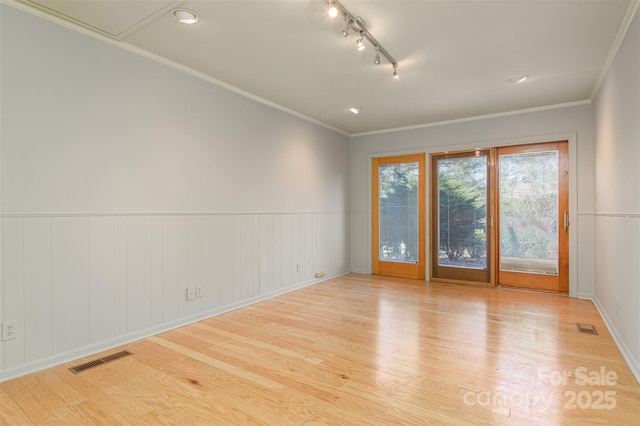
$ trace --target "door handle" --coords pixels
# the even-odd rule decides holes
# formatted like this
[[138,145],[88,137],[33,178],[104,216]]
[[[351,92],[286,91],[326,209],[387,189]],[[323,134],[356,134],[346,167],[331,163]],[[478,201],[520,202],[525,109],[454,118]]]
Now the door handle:
[[564,214],[564,229],[565,231],[568,230],[569,224],[568,211],[565,211]]

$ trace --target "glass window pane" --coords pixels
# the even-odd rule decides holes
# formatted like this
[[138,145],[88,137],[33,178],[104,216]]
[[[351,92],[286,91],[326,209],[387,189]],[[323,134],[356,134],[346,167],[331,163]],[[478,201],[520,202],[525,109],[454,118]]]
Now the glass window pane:
[[501,155],[499,159],[500,193],[499,197],[500,211],[500,270],[558,275],[558,151],[526,153]]
[[478,269],[487,269],[487,222],[486,218],[487,196],[487,157],[483,155],[472,157],[463,157],[438,160],[438,167],[439,245],[438,264],[442,266]]
[[413,162],[396,164],[380,165],[378,169],[379,195],[379,260],[386,261],[414,263],[418,263],[418,162]]

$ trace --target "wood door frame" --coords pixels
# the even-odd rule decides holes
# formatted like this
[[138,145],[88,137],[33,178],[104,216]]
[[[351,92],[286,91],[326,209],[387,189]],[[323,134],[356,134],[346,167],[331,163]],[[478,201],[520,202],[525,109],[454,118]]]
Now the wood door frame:
[[[493,193],[491,189],[493,184],[493,176],[494,150],[489,148],[472,149],[442,153],[431,153],[430,158],[431,169],[430,174],[431,178],[430,185],[430,202],[429,217],[431,241],[430,272],[429,278],[433,281],[459,283],[477,285],[494,285],[494,279],[493,260],[495,252],[495,238],[493,238],[492,220],[494,209]],[[470,268],[455,268],[439,265],[439,203],[437,199],[438,169],[436,165],[439,159],[475,157],[477,152],[481,152],[487,156],[487,190],[486,213],[487,229],[486,236],[487,240],[486,265],[486,270],[474,270]],[[435,276],[440,269],[446,273],[447,277]]]
[[[426,183],[425,154],[410,154],[397,156],[371,158],[371,175],[372,193],[371,201],[372,215],[371,232],[372,240],[372,273],[374,274],[419,279],[425,279],[426,245]],[[378,198],[379,192],[378,165],[404,163],[417,161],[419,170],[418,177],[418,264],[383,261],[379,261],[379,202]]]
[[[549,276],[542,274],[531,274],[507,271],[500,271],[500,245],[496,244],[496,254],[494,258],[495,284],[504,286],[565,293],[569,293],[569,219],[570,215],[569,204],[569,140],[557,141],[499,147],[495,148],[495,164],[494,168],[496,191],[499,191],[499,154],[541,152],[552,150],[558,150],[558,245],[558,275]],[[496,232],[499,233],[500,227],[499,197],[495,196],[495,216]],[[515,286],[510,284],[518,280],[522,282],[523,286]],[[564,217],[566,221],[564,225],[561,220]],[[499,235],[496,235],[495,239],[499,241]]]
[[[550,289],[548,284],[549,278],[542,274],[533,274],[526,288],[569,294],[571,289],[570,272],[571,266],[569,262],[570,257],[571,235],[569,231],[569,224],[572,214],[570,207],[572,198],[571,189],[571,168],[572,162],[570,155],[576,155],[572,148],[573,136],[565,139],[531,140],[530,142],[510,145],[499,145],[488,148],[476,149],[469,149],[447,152],[435,152],[430,154],[430,163],[432,170],[430,170],[431,181],[429,186],[430,196],[429,221],[431,254],[429,279],[434,281],[489,286],[503,285],[512,287],[508,284],[501,284],[499,266],[500,259],[499,240],[499,199],[497,191],[499,191],[498,151],[506,152],[509,148],[519,152],[548,150],[554,143],[557,148],[563,146],[559,156],[559,179],[558,186],[566,189],[566,195],[559,197],[558,218],[562,219],[562,212],[566,212],[567,228],[559,227],[559,235],[564,231],[564,250],[559,251],[558,267],[565,275],[558,290]],[[436,203],[434,199],[434,186],[437,182],[437,175],[433,168],[434,157],[439,157],[444,154],[455,155],[474,152],[478,150],[483,151],[489,150],[490,154],[488,158],[489,164],[488,186],[490,186],[487,208],[491,212],[487,212],[487,232],[492,236],[487,248],[487,257],[491,256],[492,260],[488,263],[489,275],[489,281],[470,281],[468,277],[463,275],[449,278],[434,277],[434,252],[437,248],[437,243],[433,240],[438,238]],[[504,279],[508,276],[510,272],[502,272]],[[535,285],[536,280],[542,281],[542,285]]]

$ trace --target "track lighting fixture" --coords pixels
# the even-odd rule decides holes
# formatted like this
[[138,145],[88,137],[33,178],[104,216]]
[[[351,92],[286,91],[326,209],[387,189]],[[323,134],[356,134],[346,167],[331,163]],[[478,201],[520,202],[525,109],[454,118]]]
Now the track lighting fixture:
[[346,25],[342,32],[342,34],[345,38],[349,36],[352,25],[352,22],[349,17],[345,17]]
[[363,38],[362,32],[360,33],[360,37],[356,42],[357,50],[360,51],[364,50],[366,47],[364,43]]
[[366,23],[360,16],[355,16],[350,12],[337,0],[326,0],[329,7],[328,11],[329,17],[335,17],[339,14],[343,14],[345,21],[345,27],[341,33],[346,39],[350,34],[351,30],[357,31],[360,37],[357,39],[356,44],[358,51],[364,50],[366,46],[363,40],[366,40],[375,47],[376,53],[373,63],[376,65],[380,65],[380,55],[384,56],[391,64],[393,68],[393,79],[398,81],[399,77],[397,71],[398,63],[380,44],[366,28]]

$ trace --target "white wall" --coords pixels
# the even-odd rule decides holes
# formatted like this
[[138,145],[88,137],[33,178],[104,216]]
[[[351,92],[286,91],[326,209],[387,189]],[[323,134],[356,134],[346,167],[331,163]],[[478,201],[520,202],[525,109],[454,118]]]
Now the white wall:
[[595,119],[595,170],[596,174],[595,253],[595,303],[639,381],[640,378],[640,123],[640,9],[637,9],[610,69],[601,87],[594,103]]
[[353,137],[351,144],[351,270],[367,273],[371,270],[370,191],[370,160],[373,156],[392,155],[399,153],[418,152],[430,153],[451,150],[568,139],[570,162],[570,295],[588,298],[593,295],[593,226],[592,207],[594,202],[593,187],[594,178],[593,161],[593,126],[591,105],[580,105],[561,108],[426,127]]
[[[5,5],[0,5],[2,122],[0,132],[1,236],[3,257],[0,288],[0,320],[18,322],[18,339],[0,343],[1,380],[131,340],[317,281],[315,272],[333,276],[349,271],[349,138],[114,46]],[[203,286],[203,298],[187,302],[184,288],[194,285]]]

